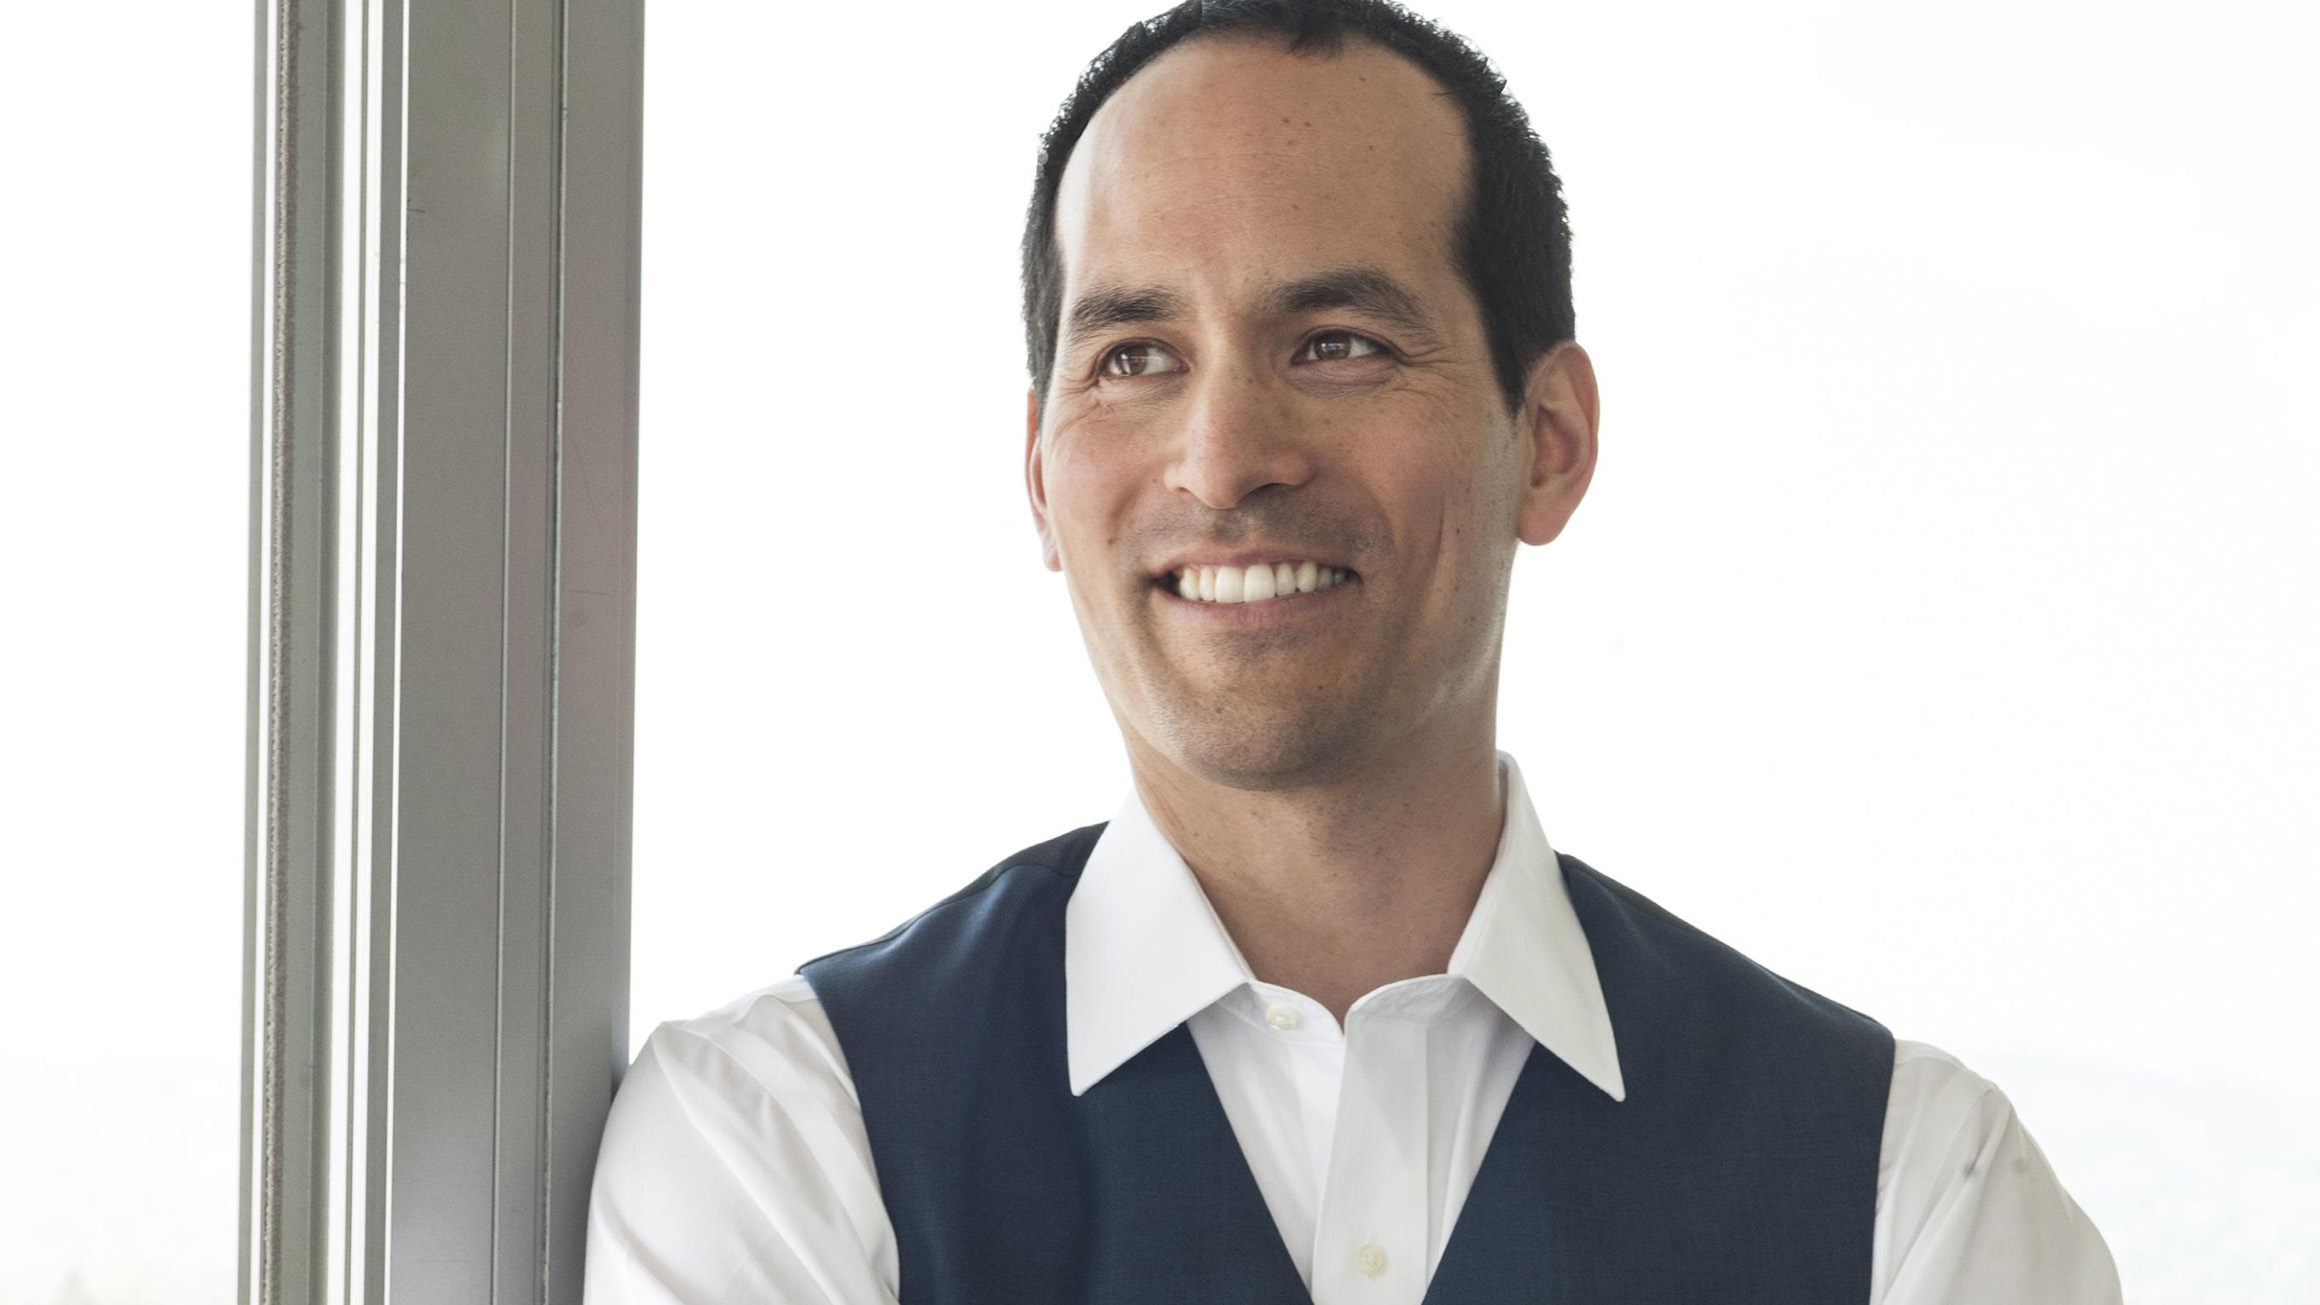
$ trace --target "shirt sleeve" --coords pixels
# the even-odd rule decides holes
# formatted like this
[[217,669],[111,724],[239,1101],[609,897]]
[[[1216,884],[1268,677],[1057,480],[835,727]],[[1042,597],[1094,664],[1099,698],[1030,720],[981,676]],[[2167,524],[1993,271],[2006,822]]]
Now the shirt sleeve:
[[806,980],[795,978],[696,1020],[661,1025],[650,1037],[620,1088],[608,1119],[593,1180],[586,1243],[585,1305],[720,1305],[734,1301],[890,1305],[897,1300],[897,1256],[856,1096],[833,1030]]
[[1898,1041],[1880,1166],[1871,1305],[2121,1305],[2121,1286],[2105,1240],[2066,1191],[2002,1091],[1935,1047]]

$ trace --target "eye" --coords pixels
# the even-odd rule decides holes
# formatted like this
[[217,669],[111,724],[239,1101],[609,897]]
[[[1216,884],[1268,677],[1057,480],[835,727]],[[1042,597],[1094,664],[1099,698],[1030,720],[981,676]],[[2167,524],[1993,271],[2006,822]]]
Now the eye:
[[1118,346],[1106,352],[1099,363],[1099,376],[1103,378],[1129,378],[1155,375],[1184,370],[1184,364],[1171,352],[1159,345],[1148,342],[1137,342]]
[[1384,353],[1385,346],[1367,337],[1346,330],[1333,330],[1319,333],[1308,340],[1297,356],[1297,361],[1326,362],[1340,361]]

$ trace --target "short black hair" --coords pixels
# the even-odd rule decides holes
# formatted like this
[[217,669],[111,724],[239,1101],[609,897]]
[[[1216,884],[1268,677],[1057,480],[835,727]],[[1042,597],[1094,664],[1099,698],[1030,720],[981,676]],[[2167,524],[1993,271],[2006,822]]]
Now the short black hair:
[[1064,277],[1055,232],[1055,203],[1066,163],[1094,114],[1129,78],[1156,57],[1195,35],[1270,34],[1285,37],[1290,52],[1334,55],[1351,35],[1362,37],[1408,59],[1435,79],[1459,104],[1467,127],[1471,171],[1463,207],[1455,218],[1455,263],[1479,305],[1495,372],[1510,410],[1520,408],[1526,372],[1541,355],[1574,335],[1570,240],[1565,204],[1545,146],[1489,61],[1462,38],[1388,0],[1186,0],[1163,14],[1132,26],[1090,63],[1044,135],[1022,245],[1022,282],[1029,371],[1043,407],[1057,347]]

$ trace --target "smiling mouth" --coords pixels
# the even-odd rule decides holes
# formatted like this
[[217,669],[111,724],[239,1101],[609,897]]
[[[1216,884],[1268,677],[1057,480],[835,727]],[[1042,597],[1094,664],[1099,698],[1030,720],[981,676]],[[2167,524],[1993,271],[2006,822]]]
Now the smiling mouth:
[[1288,561],[1248,566],[1187,566],[1154,578],[1156,586],[1185,600],[1207,603],[1232,604],[1260,603],[1330,589],[1357,578],[1349,569],[1321,565],[1310,561]]

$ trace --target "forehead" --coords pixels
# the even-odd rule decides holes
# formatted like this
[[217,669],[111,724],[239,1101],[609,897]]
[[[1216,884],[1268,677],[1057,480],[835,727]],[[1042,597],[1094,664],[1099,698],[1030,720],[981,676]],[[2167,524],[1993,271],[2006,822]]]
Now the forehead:
[[1456,103],[1416,64],[1359,38],[1332,54],[1290,53],[1275,38],[1196,38],[1164,54],[1125,83],[1094,116],[1065,169],[1058,195],[1056,228],[1067,297],[1094,283],[1162,283],[1228,298],[1315,268],[1362,263],[1421,285],[1451,275],[1449,234],[1466,185],[1468,150],[1464,122]]

